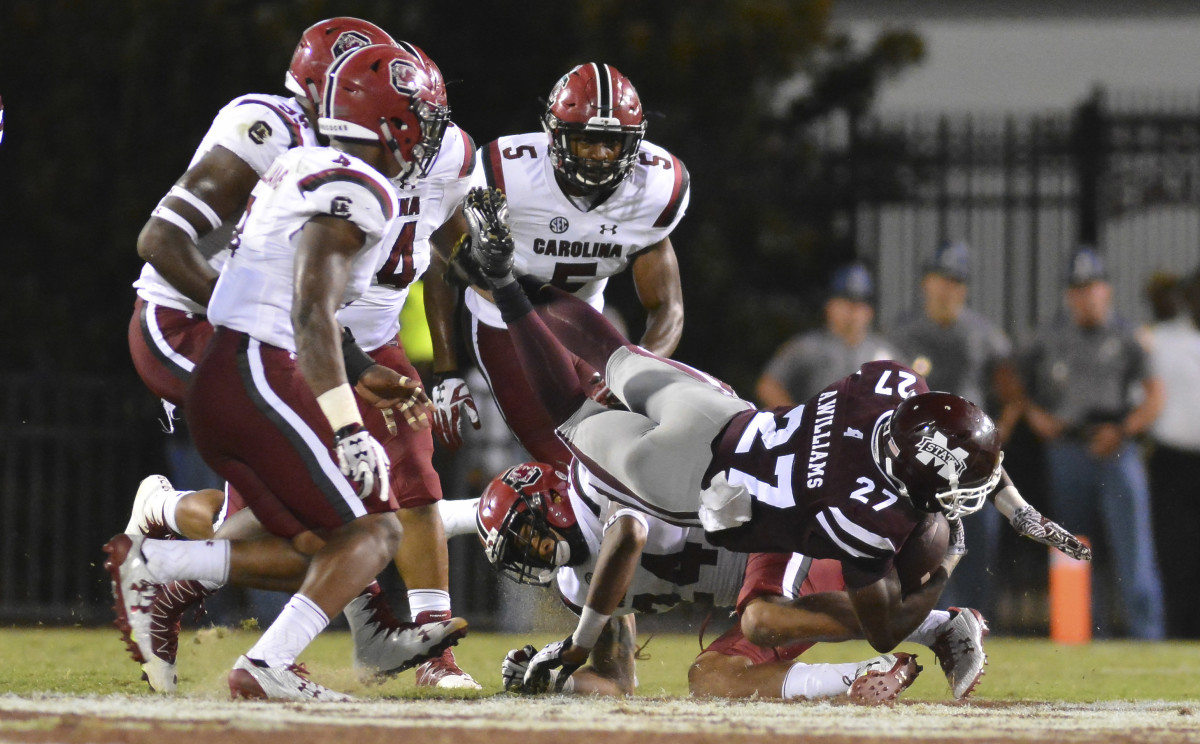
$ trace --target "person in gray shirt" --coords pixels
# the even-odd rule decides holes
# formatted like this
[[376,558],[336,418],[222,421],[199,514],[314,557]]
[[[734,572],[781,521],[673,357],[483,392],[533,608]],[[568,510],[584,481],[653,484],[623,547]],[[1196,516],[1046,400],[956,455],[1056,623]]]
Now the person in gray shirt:
[[762,407],[793,406],[810,398],[835,380],[852,373],[866,362],[894,358],[896,353],[892,345],[872,330],[874,319],[874,281],[866,266],[856,262],[839,267],[832,276],[828,298],[824,305],[825,327],[797,335],[783,344],[767,365],[756,386],[756,394]]
[[[970,277],[970,248],[963,242],[943,242],[924,265],[921,286],[922,307],[899,320],[887,337],[901,350],[897,359],[925,377],[930,389],[954,393],[977,403],[993,416],[1002,439],[1006,443],[1020,416],[1020,384],[1012,359],[1013,347],[1005,332],[967,304]],[[946,590],[947,603],[976,607],[989,616],[995,615],[996,578],[988,569],[999,564],[1000,520],[995,510],[983,510],[966,521],[969,551],[959,565],[959,577]]]
[[[1159,640],[1165,635],[1163,599],[1152,531],[1148,479],[1140,447],[1135,438],[1147,432],[1158,416],[1164,401],[1163,384],[1151,371],[1145,349],[1138,341],[1135,328],[1114,314],[1111,307],[1112,293],[1100,256],[1087,246],[1073,253],[1068,274],[1067,316],[1041,327],[1022,355],[1022,370],[1026,374],[1030,399],[1025,412],[1030,427],[1044,443],[1051,489],[1050,502],[1058,519],[1069,520],[1087,535],[1104,539],[1107,550],[1098,553],[1112,570],[1110,581],[1098,570],[1093,596],[1102,599],[1115,593],[1130,637]],[[1103,602],[1093,621],[1103,637],[1111,634]]]

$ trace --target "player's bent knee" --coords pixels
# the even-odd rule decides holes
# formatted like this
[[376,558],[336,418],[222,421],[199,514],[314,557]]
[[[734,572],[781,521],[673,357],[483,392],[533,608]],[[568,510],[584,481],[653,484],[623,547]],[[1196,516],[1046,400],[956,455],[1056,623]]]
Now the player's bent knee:
[[689,693],[696,697],[731,697],[731,680],[749,665],[749,661],[745,657],[731,656],[709,651],[701,653],[694,661],[688,671]]

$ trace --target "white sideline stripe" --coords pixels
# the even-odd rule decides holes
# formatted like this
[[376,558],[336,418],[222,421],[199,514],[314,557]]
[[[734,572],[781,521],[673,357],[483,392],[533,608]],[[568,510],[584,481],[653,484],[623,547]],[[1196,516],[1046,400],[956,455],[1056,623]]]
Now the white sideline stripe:
[[194,371],[194,364],[191,360],[177,352],[170,346],[157,323],[157,317],[156,312],[159,305],[152,302],[146,302],[145,311],[147,326],[155,346],[161,353],[176,364],[190,373]]
[[261,353],[261,342],[251,337],[248,346],[248,356],[252,378],[256,388],[270,407],[284,419],[308,446],[317,463],[356,517],[366,516],[367,511],[338,466],[329,455],[328,451],[321,439],[296,412],[274,393],[266,379]]
[[564,706],[559,696],[512,698],[506,696],[471,698],[467,705],[460,699],[406,699],[296,705],[276,702],[222,701],[187,695],[177,697],[113,694],[72,695],[56,693],[32,693],[21,696],[0,694],[0,721],[10,713],[80,717],[77,728],[101,721],[108,740],[120,740],[124,731],[144,733],[148,720],[184,725],[174,732],[177,743],[203,740],[194,730],[196,722],[211,722],[261,736],[265,726],[271,734],[303,742],[305,725],[345,726],[345,738],[352,740],[358,727],[363,727],[362,741],[380,741],[378,730],[438,729],[457,728],[480,732],[470,741],[496,741],[495,732],[559,731],[565,737],[581,740],[603,732],[630,732],[651,738],[659,732],[697,733],[709,736],[734,736],[763,744],[790,737],[828,736],[855,742],[878,742],[880,731],[887,731],[890,741],[921,743],[939,737],[968,720],[971,738],[1013,741],[1102,741],[1117,738],[1164,742],[1195,741],[1200,735],[1200,717],[1182,712],[1191,705],[1181,701],[1061,702],[998,703],[995,708],[912,701],[901,707],[873,706],[860,708],[822,703],[796,705],[764,700],[723,700],[717,703],[687,698],[623,699],[619,716],[612,715],[612,699],[577,699]]

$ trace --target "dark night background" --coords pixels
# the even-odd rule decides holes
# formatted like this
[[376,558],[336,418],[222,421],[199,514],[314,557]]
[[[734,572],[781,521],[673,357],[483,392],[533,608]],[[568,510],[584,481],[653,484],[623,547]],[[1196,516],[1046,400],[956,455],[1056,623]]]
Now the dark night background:
[[[615,65],[633,81],[652,116],[647,137],[678,155],[690,170],[694,192],[688,214],[672,237],[681,263],[687,320],[677,358],[701,366],[747,392],[761,363],[796,321],[803,293],[823,285],[828,269],[851,250],[831,218],[841,197],[836,177],[812,161],[803,124],[834,111],[866,112],[879,82],[922,56],[920,39],[906,32],[888,33],[860,50],[829,26],[829,0],[658,3],[612,0],[577,2],[310,2],[203,0],[199,2],[10,0],[0,5],[0,94],[6,107],[6,134],[0,150],[0,204],[4,213],[0,261],[7,291],[0,310],[7,345],[0,371],[134,375],[124,339],[140,263],[134,241],[155,203],[181,173],[215,113],[232,98],[250,92],[284,93],[282,78],[301,31],[315,21],[337,15],[361,16],[422,47],[438,62],[446,76],[454,120],[481,144],[503,134],[535,130],[547,92],[558,77],[576,64],[598,59]],[[627,278],[612,282],[611,297],[628,315],[636,339],[641,318]],[[800,72],[808,79],[807,95],[781,106],[774,86]]]

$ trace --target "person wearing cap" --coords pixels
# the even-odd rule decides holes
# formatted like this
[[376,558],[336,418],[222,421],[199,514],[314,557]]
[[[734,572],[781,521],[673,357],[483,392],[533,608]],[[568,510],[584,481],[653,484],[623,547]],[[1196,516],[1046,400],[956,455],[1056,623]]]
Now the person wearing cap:
[[[1101,256],[1091,246],[1074,251],[1067,270],[1066,315],[1039,328],[1020,356],[1030,398],[1024,412],[1031,429],[1044,443],[1054,514],[1107,547],[1095,553],[1111,567],[1111,579],[1101,568],[1093,585],[1093,596],[1121,607],[1126,634],[1139,639],[1164,638],[1164,608],[1151,522],[1148,478],[1137,438],[1146,433],[1156,420],[1165,402],[1162,381],[1152,373],[1145,348],[1139,343],[1136,328],[1112,311],[1112,291]],[[1106,603],[1101,602],[1093,618],[1100,636],[1112,635]]]
[[[1003,441],[1007,441],[1020,416],[1020,383],[1012,360],[1013,346],[1007,335],[994,323],[967,304],[970,277],[970,247],[964,242],[944,241],[923,264],[920,308],[899,319],[887,336],[901,351],[897,360],[925,376],[931,390],[951,392],[979,404],[993,416]],[[967,518],[968,552],[959,565],[959,579],[945,591],[948,604],[976,607],[987,616],[995,615],[995,577],[987,568],[998,563],[1001,519],[997,511],[987,508]]]
[[894,358],[896,353],[892,345],[872,330],[874,319],[874,280],[865,265],[856,262],[839,267],[832,277],[829,294],[824,307],[825,327],[797,335],[783,344],[767,365],[756,385],[756,394],[763,407],[793,406],[808,399],[833,381],[853,372],[866,362]]

